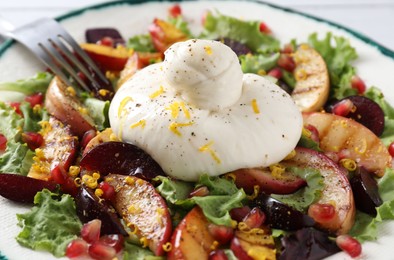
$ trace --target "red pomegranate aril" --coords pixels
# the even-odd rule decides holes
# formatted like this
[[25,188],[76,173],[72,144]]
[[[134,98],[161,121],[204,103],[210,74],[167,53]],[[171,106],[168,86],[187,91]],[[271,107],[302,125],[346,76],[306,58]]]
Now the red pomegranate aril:
[[26,143],[30,149],[34,151],[35,149],[40,147],[44,144],[44,140],[41,134],[33,132],[24,132],[26,133],[22,133],[22,141]]
[[285,44],[282,50],[282,53],[285,53],[290,54],[294,52],[294,48],[293,44],[289,43]]
[[260,22],[259,29],[260,32],[267,34],[271,34],[272,31],[271,30],[267,25],[266,23],[262,22]]
[[252,209],[248,206],[244,206],[239,208],[234,208],[230,210],[230,215],[232,219],[238,222],[240,222],[248,215],[251,210]]
[[23,114],[20,109],[20,102],[11,102],[9,103],[10,107],[12,107],[15,111],[16,113],[22,116],[23,116]]
[[36,105],[42,105],[44,100],[44,97],[42,93],[36,93],[26,97],[25,100],[26,101],[31,104],[29,105],[32,107],[34,107]]
[[203,197],[209,195],[209,190],[206,186],[202,186],[192,191],[189,195],[189,197]]
[[99,45],[111,47],[114,47],[114,43],[115,43],[114,39],[111,37],[106,36],[106,37],[101,38],[97,43]]
[[80,142],[82,148],[85,148],[90,141],[96,136],[96,131],[92,129],[87,131],[86,131],[83,136],[81,142],[81,144]]
[[0,133],[0,152],[4,152],[6,150],[7,144],[7,139],[4,135]]
[[68,177],[67,173],[64,168],[61,164],[59,164],[51,170],[51,176],[52,180],[58,184],[62,185],[66,183]]
[[88,251],[88,243],[82,239],[78,238],[79,239],[72,240],[68,245],[66,249],[66,253],[65,253],[68,258],[74,258],[81,257],[87,255]]
[[319,133],[316,127],[312,125],[308,125],[310,124],[306,125],[305,127],[311,134],[310,138],[314,141],[318,143],[320,142],[319,135]]
[[109,235],[105,235],[100,238],[99,241],[106,245],[111,247],[114,248],[117,253],[119,252],[123,249],[124,243],[124,238],[122,235],[118,234],[113,234]]
[[234,231],[232,227],[225,226],[223,225],[209,224],[208,227],[209,232],[214,238],[217,241],[222,245],[228,243],[234,236]]
[[332,111],[333,114],[345,117],[351,112],[355,109],[354,105],[352,101],[348,99],[345,99],[341,101],[333,106]]
[[89,250],[88,251],[90,256],[95,259],[104,260],[112,260],[116,255],[116,250],[110,246],[109,246],[105,244],[100,241],[95,241],[89,246]]
[[170,16],[175,18],[181,15],[182,15],[182,11],[180,5],[178,4],[174,4],[176,5],[171,6],[168,11],[169,11],[169,14]]
[[336,215],[336,212],[334,206],[330,204],[321,204],[317,203],[311,205],[308,210],[308,215],[312,217],[315,221],[322,223],[325,223],[330,221],[333,220]]
[[225,250],[216,250],[212,251],[209,255],[209,260],[228,260],[228,258],[224,251]]
[[277,67],[275,68],[274,68],[267,73],[267,75],[271,76],[277,79],[283,78],[282,77],[283,75],[281,69]]
[[84,224],[81,230],[81,236],[86,242],[91,243],[92,243],[99,240],[100,236],[101,222],[101,220],[97,219],[93,219],[95,220],[89,221],[90,222]]
[[102,182],[99,184],[99,188],[103,191],[102,199],[103,198],[108,201],[114,202],[116,197],[116,192],[114,187],[108,183],[106,182]]
[[394,142],[390,143],[389,148],[388,146],[388,151],[391,156],[394,157]]
[[360,256],[362,251],[362,247],[359,241],[358,241],[354,238],[348,235],[341,235],[336,238],[336,242],[337,246],[352,257],[354,258]]
[[351,86],[352,88],[357,90],[359,94],[364,94],[364,93],[366,90],[366,86],[364,82],[359,76],[355,75],[351,78]]
[[255,207],[247,214],[243,220],[244,223],[250,228],[259,228],[265,221],[266,217],[263,211],[260,209],[256,207]]
[[294,61],[292,57],[288,54],[282,53],[279,58],[277,62],[278,66],[290,72],[292,72],[295,68],[296,66]]

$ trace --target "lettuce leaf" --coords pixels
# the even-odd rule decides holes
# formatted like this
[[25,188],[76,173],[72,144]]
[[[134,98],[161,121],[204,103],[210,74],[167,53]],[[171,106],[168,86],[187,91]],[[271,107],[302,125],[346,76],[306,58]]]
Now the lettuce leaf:
[[[330,75],[331,91],[330,96],[336,98],[341,99],[347,96],[357,94],[356,90],[351,88],[351,79],[354,74],[355,76],[355,69],[351,66],[351,62],[355,60],[358,56],[354,48],[350,44],[349,40],[343,37],[332,36],[332,33],[328,32],[323,40],[319,40],[317,33],[311,34],[308,39],[309,44],[321,54],[327,65]],[[335,41],[335,45],[331,44]]]
[[110,103],[110,101],[104,101],[94,98],[89,97],[84,100],[84,104],[93,120],[98,130],[101,131],[109,127],[109,121],[108,114]]
[[262,71],[266,72],[270,70],[275,67],[278,59],[280,55],[279,51],[278,53],[270,54],[261,54],[251,55],[253,54],[242,55],[239,57],[241,64],[242,71],[245,73],[250,73],[261,74],[258,72]]
[[73,198],[69,195],[62,195],[60,198],[58,194],[53,193],[45,189],[41,192],[38,192],[34,199],[35,206],[31,210],[31,211],[24,214],[17,214],[17,218],[19,222],[19,226],[23,228],[16,238],[17,242],[23,246],[36,250],[42,250],[50,252],[57,257],[65,256],[65,250],[69,242],[77,237],[80,232],[82,225],[76,213],[76,207]]
[[45,72],[41,72],[30,78],[16,81],[14,82],[4,82],[0,83],[0,91],[4,90],[9,91],[13,91],[22,93],[26,95],[30,95],[39,92],[44,93],[48,87],[51,80],[52,80],[53,76],[52,74]]
[[123,260],[164,260],[165,258],[163,257],[155,256],[151,250],[144,248],[140,247],[142,246],[135,245],[127,241],[125,243],[123,254]]
[[379,225],[385,220],[394,220],[394,192],[393,194],[394,186],[394,169],[387,168],[383,177],[378,180],[379,193],[383,201],[382,205],[376,208],[377,210],[377,216],[373,217],[367,214],[357,211],[356,216],[356,220],[354,225],[349,233],[356,238],[361,242],[375,240],[377,239]]
[[221,38],[229,38],[237,41],[244,44],[250,48],[253,52],[266,53],[276,52],[279,51],[280,45],[278,40],[271,36],[267,34],[261,33],[259,29],[260,23],[259,21],[243,21],[233,17],[223,15],[219,13],[215,15],[209,12],[206,17],[203,31],[199,38],[210,39],[214,40]]
[[134,51],[141,52],[155,52],[156,50],[154,47],[151,37],[149,34],[145,34],[141,35],[137,35],[132,37],[128,39],[127,46],[127,48],[133,49]]
[[304,168],[290,167],[286,169],[294,173],[301,178],[306,180],[307,186],[302,188],[294,193],[287,195],[277,195],[273,194],[272,197],[288,205],[293,208],[298,210],[302,212],[305,212],[307,208],[321,197],[324,186],[323,177],[320,172],[316,169],[310,168]]
[[181,31],[190,38],[194,38],[188,26],[188,22],[184,20],[182,16],[178,16],[176,17],[168,17],[167,21],[171,24],[172,24],[178,29]]

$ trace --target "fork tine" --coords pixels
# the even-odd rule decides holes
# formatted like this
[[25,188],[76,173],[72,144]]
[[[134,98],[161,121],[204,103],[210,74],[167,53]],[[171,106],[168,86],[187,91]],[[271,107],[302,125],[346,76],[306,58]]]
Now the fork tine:
[[[53,39],[48,39],[49,44],[46,46],[50,54],[61,66],[65,68],[72,78],[78,82],[85,90],[89,92],[90,90],[86,83],[79,77],[77,73],[70,65],[62,56],[62,52],[68,51],[69,52],[67,49],[63,49],[59,47]],[[66,54],[67,57],[71,57],[72,55],[70,56]]]

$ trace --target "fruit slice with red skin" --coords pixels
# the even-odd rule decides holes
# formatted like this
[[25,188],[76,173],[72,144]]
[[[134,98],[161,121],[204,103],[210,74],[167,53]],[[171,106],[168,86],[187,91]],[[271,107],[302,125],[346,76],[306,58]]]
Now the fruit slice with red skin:
[[[98,171],[103,176],[104,176],[111,172],[124,175],[134,175],[146,179],[151,179],[159,175],[165,175],[161,168],[152,158],[152,157],[136,146],[128,143],[118,142],[105,142],[96,146],[92,149],[85,153],[80,162],[81,167],[89,171]],[[101,158],[107,158],[104,160]]]
[[83,223],[86,223],[95,219],[99,219],[102,223],[101,228],[101,234],[120,234],[124,236],[128,236],[128,234],[125,230],[119,218],[115,212],[115,210],[108,202],[97,197],[91,189],[82,186],[79,192],[75,198],[76,206],[76,211],[78,216]]
[[189,38],[184,33],[173,25],[163,20],[155,18],[153,22],[149,27],[149,32],[151,36],[153,44],[158,52],[165,53],[163,52],[174,43],[187,40]]
[[0,173],[0,195],[6,198],[17,202],[28,203],[34,203],[34,198],[35,194],[45,188],[51,191],[55,191],[57,184],[51,181],[45,181],[32,178],[16,174],[12,174]]
[[313,113],[303,113],[304,124],[308,125],[312,125],[318,130],[320,143],[319,143],[321,150],[328,152],[344,152],[347,154],[347,158],[353,159],[358,165],[363,167],[370,172],[375,174],[380,177],[383,176],[386,167],[391,167],[391,162],[392,158],[388,152],[387,148],[375,134],[363,125],[351,119],[327,113],[322,113],[317,112]]
[[244,260],[263,259],[272,260],[276,259],[275,243],[273,238],[270,234],[268,230],[264,229],[257,228],[250,230],[237,230],[233,239],[230,247],[236,257],[240,260]]
[[139,178],[132,176],[126,176],[115,174],[110,174],[104,180],[113,186],[117,192],[114,207],[118,213],[122,216],[128,226],[135,227],[137,236],[148,241],[148,245],[155,255],[160,256],[164,254],[163,245],[169,241],[172,230],[172,223],[168,208],[164,200],[157,192],[152,184]]
[[208,226],[210,224],[204,215],[201,209],[197,206],[190,211],[179,224],[173,233],[171,239],[172,249],[167,255],[167,260],[177,260],[200,259],[208,259],[209,255],[211,251],[211,247],[214,243],[215,240],[213,236],[210,232]]
[[319,53],[307,44],[301,44],[293,55],[296,66],[293,72],[296,80],[296,84],[291,95],[299,109],[304,112],[309,112],[316,111],[323,107],[328,97],[330,86],[328,70],[325,61]]
[[[322,193],[322,195],[319,200],[314,203],[321,204],[331,204],[334,206],[336,215],[331,221],[325,222],[319,222],[319,219],[314,219],[319,227],[332,233],[341,234],[347,233],[353,225],[355,216],[355,205],[353,197],[353,193],[349,182],[346,176],[347,172],[322,153],[306,148],[296,148],[296,156],[290,160],[285,162],[285,165],[303,168],[311,168],[319,170],[319,171],[323,178],[324,186]],[[313,214],[308,214],[312,217],[313,217]]]
[[61,81],[57,76],[51,82],[47,90],[46,95],[45,102],[45,106],[49,114],[53,115],[55,117],[65,124],[70,125],[72,132],[78,136],[82,137],[85,132],[92,129],[95,129],[93,120],[88,114],[83,112],[85,108],[75,95],[75,92],[71,91],[66,84]]
[[36,155],[32,166],[29,171],[28,176],[34,178],[44,180],[51,179],[51,171],[55,168],[60,165],[67,171],[76,158],[79,146],[77,138],[72,134],[69,126],[62,123],[54,117],[50,117],[48,122],[43,123],[43,127],[41,131],[45,144],[38,149],[36,149]]
[[101,132],[100,132],[92,138],[91,139],[86,145],[83,151],[83,155],[84,155],[90,150],[96,146],[102,143],[107,142],[114,141],[118,141],[120,140],[116,138],[111,128],[106,128],[106,129]]
[[265,168],[246,168],[240,169],[231,173],[235,175],[235,183],[237,187],[242,188],[248,193],[253,193],[255,184],[259,186],[261,191],[268,194],[274,193],[275,194],[288,194],[293,193],[302,187],[306,185],[306,181],[290,172],[285,172],[277,177],[273,175],[269,169]]

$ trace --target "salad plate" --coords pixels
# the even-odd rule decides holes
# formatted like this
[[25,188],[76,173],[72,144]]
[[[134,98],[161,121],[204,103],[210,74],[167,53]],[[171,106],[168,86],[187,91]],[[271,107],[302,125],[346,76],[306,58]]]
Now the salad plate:
[[[392,87],[394,80],[394,52],[380,45],[369,38],[334,23],[287,9],[256,1],[181,1],[180,4],[186,21],[190,24],[192,32],[196,34],[201,30],[201,16],[207,10],[216,10],[223,14],[232,16],[246,20],[263,20],[270,28],[275,36],[283,44],[295,38],[298,42],[306,41],[310,33],[317,32],[321,38],[328,32],[332,32],[335,36],[343,36],[350,40],[351,44],[357,51],[358,58],[354,65],[367,86],[375,86],[382,90],[390,104],[394,104],[394,91]],[[125,39],[138,34],[145,34],[154,18],[167,18],[167,10],[174,2],[142,1],[135,1],[115,1],[89,7],[66,14],[58,18],[63,25],[78,42],[85,42],[85,29],[99,27],[113,27],[119,30]],[[54,259],[52,255],[48,253],[35,251],[22,247],[16,242],[15,238],[21,229],[17,225],[16,214],[28,211],[30,207],[8,201],[0,196],[0,259]],[[45,68],[36,58],[20,45],[7,41],[0,46],[0,81],[13,81],[31,76]],[[386,260],[393,259],[394,229],[394,222],[386,221],[379,226],[378,241],[364,242],[362,256],[357,259],[375,259]],[[351,259],[346,253],[339,253],[327,259]]]

